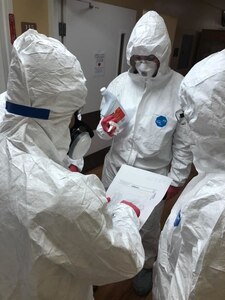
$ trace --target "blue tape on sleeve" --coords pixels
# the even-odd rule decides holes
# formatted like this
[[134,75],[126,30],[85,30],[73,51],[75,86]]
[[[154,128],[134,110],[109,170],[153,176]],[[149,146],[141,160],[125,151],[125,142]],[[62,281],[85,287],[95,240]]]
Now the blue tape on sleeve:
[[43,119],[47,120],[49,118],[50,110],[41,108],[30,107],[13,103],[11,102],[6,101],[6,110],[11,113],[18,115],[20,115],[26,117],[34,118]]

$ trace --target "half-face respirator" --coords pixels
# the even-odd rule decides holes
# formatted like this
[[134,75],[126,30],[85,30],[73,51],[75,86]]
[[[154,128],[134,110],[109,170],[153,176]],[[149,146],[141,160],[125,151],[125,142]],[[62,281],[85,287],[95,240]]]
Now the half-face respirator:
[[148,77],[152,77],[155,73],[157,69],[157,66],[155,62],[154,61],[142,60],[141,61],[137,61],[135,65],[136,67],[136,69],[141,76]]
[[83,158],[88,151],[91,145],[91,140],[94,135],[93,131],[85,122],[81,121],[81,116],[79,112],[80,111],[78,111],[74,113],[75,123],[74,121],[74,126],[70,129],[71,141],[69,149],[68,154],[69,157],[74,160]]
[[150,55],[146,56],[142,55],[133,55],[131,58],[130,63],[134,70],[142,76],[147,78],[148,77],[155,77],[157,74],[160,64],[160,63],[156,56],[154,55]]

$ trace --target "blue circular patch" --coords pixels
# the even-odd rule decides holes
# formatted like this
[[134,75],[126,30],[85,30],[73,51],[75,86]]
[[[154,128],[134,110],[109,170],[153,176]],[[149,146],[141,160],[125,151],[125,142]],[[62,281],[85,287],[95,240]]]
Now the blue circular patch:
[[164,116],[158,116],[155,121],[155,122],[158,127],[162,127],[166,126],[167,122],[167,118]]

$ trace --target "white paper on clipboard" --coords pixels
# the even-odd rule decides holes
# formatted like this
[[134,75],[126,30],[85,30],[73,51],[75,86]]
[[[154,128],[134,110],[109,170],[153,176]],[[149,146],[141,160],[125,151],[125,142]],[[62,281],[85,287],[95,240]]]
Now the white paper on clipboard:
[[161,175],[148,171],[140,169],[130,166],[126,165],[122,165],[121,167],[107,191],[107,195],[112,199],[109,203],[109,207],[118,203],[124,200],[130,201],[138,207],[141,211],[139,219],[140,221],[140,229],[148,218],[156,205],[162,200],[166,192],[172,181],[172,179],[166,176]]

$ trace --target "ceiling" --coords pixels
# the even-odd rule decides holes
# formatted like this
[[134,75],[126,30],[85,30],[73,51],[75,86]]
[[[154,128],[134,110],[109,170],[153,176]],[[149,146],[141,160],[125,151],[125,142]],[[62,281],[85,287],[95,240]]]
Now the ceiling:
[[225,1],[223,0],[201,0],[201,1],[209,4],[214,7],[218,8],[222,10],[224,9],[225,11]]

